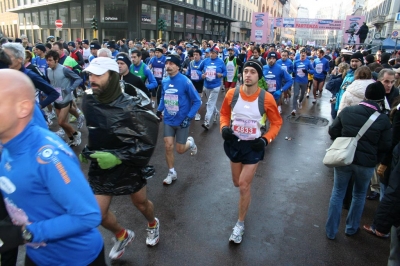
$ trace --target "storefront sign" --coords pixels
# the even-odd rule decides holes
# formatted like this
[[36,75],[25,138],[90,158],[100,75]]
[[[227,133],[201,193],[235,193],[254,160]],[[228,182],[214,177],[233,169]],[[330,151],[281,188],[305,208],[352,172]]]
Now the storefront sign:
[[104,21],[118,21],[118,18],[116,17],[104,17]]

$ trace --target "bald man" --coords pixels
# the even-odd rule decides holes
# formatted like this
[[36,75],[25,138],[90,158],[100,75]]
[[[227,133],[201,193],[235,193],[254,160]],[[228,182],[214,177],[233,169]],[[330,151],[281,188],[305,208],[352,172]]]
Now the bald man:
[[0,141],[3,146],[0,164],[0,188],[10,217],[15,226],[21,226],[21,235],[26,244],[26,252],[25,265],[105,265],[104,256],[103,240],[96,227],[100,224],[101,218],[100,210],[93,194],[84,176],[81,171],[79,162],[71,149],[57,136],[48,130],[38,126],[33,118],[36,106],[34,85],[26,75],[18,71],[9,69],[0,69],[0,95]]

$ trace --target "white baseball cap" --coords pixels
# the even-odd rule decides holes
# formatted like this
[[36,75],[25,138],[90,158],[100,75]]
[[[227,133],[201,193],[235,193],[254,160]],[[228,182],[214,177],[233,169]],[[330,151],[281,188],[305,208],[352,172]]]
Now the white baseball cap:
[[83,71],[85,72],[89,72],[95,75],[101,75],[105,74],[108,70],[113,71],[119,73],[119,68],[117,62],[113,59],[106,57],[97,57],[91,61],[89,66],[85,69]]

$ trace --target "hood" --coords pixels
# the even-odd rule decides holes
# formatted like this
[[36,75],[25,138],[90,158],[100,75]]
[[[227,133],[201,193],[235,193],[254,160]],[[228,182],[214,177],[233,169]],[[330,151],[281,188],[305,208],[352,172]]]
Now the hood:
[[346,91],[350,93],[356,97],[362,99],[364,99],[366,87],[370,84],[376,82],[372,79],[367,79],[369,80],[355,80],[347,87]]

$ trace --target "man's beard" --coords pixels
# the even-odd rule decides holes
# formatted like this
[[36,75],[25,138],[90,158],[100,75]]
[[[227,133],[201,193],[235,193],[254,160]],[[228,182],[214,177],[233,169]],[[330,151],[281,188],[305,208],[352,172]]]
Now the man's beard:
[[96,95],[101,95],[107,88],[109,84],[110,80],[109,80],[105,83],[107,84],[100,85],[102,84],[94,83],[92,82],[91,84],[92,86],[95,85],[98,87],[96,88],[92,88],[93,94]]

